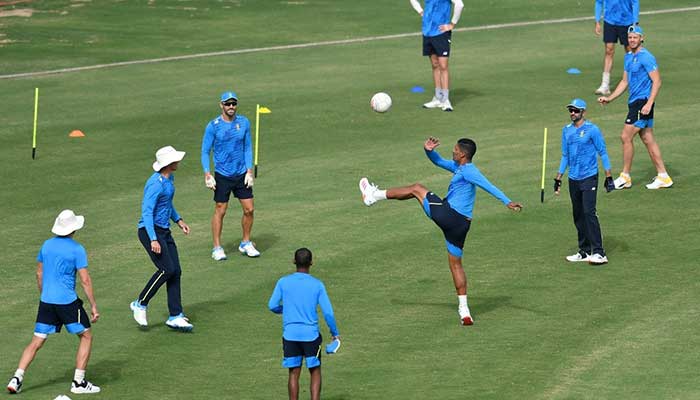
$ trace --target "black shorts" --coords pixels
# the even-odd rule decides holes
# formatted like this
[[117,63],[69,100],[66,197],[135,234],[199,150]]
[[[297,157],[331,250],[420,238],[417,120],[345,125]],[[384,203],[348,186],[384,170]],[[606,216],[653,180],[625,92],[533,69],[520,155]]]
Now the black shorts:
[[[430,191],[425,197],[423,206],[426,213],[440,228],[443,232],[445,239],[448,243],[448,250],[451,254],[455,252],[450,249],[449,244],[459,249],[460,253],[464,246],[465,239],[470,228],[471,220],[458,212],[451,208],[449,204]],[[452,254],[458,256],[462,254]]]
[[69,333],[76,334],[80,334],[91,326],[89,318],[83,307],[83,301],[78,298],[73,302],[65,305],[40,302],[38,309],[34,333],[43,336],[59,332],[64,324]]
[[604,43],[614,43],[618,42],[624,46],[628,46],[628,41],[627,37],[628,33],[628,26],[613,25],[608,23],[604,22],[603,35],[603,39]]
[[652,106],[650,113],[646,115],[641,114],[641,110],[646,103],[647,103],[648,99],[638,99],[633,102],[628,104],[628,113],[624,124],[636,125],[637,121],[642,120],[653,120],[654,114],[655,102]]
[[252,188],[246,187],[244,182],[245,174],[229,177],[216,173],[215,174],[216,188],[214,192],[214,201],[218,203],[227,203],[229,200],[231,192],[237,199],[248,199],[253,198],[253,193]]
[[308,369],[321,366],[321,353],[322,337],[320,334],[315,340],[307,342],[303,341],[293,341],[287,340],[283,337],[282,343],[284,356],[282,364],[284,368],[293,368],[300,367],[302,363],[302,358],[306,358],[306,365]]
[[437,36],[431,37],[423,36],[423,56],[429,56],[434,54],[440,57],[449,57],[451,45],[451,40],[452,30],[444,33]]

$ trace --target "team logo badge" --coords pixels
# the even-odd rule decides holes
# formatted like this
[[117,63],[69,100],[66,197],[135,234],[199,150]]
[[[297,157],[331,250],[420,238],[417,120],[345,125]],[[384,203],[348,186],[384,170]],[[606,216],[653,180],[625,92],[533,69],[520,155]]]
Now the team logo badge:
[[240,126],[237,122],[236,126],[236,130],[240,130]]
[[582,137],[580,138],[584,137],[585,133],[585,130],[583,130],[579,133],[579,137]]

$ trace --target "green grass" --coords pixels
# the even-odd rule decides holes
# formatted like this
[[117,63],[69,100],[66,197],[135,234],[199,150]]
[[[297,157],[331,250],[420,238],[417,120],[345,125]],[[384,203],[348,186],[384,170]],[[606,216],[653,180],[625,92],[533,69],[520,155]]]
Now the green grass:
[[[419,109],[429,96],[410,93],[411,86],[431,87],[428,63],[421,57],[419,36],[346,45],[224,56],[0,81],[0,194],[3,246],[0,263],[5,280],[0,307],[2,370],[8,380],[31,334],[37,298],[33,274],[37,252],[59,210],[70,207],[86,216],[86,227],[75,237],[86,246],[102,319],[94,328],[95,345],[87,376],[103,388],[104,399],[285,398],[287,372],[281,368],[280,319],[265,307],[277,278],[292,271],[293,250],[305,245],[316,253],[314,272],[328,286],[344,344],[339,354],[324,358],[324,399],[523,399],[692,399],[700,396],[695,380],[698,341],[697,225],[698,174],[693,151],[700,146],[694,119],[700,87],[693,65],[700,48],[698,33],[678,33],[678,26],[693,26],[699,12],[644,16],[648,48],[656,55],[664,82],[656,109],[656,134],[675,187],[654,193],[642,187],[655,173],[639,140],[631,190],[599,195],[599,213],[610,264],[601,268],[567,264],[562,258],[576,249],[569,199],[550,196],[549,183],[558,166],[560,128],[568,121],[564,106],[572,97],[583,97],[591,105],[588,117],[604,130],[615,173],[622,163],[618,138],[626,108],[622,99],[603,109],[594,105],[592,90],[598,86],[603,45],[592,33],[592,21],[455,34],[451,68],[454,114]],[[29,18],[0,18],[0,31],[16,42],[0,47],[0,73],[14,73],[185,54],[419,31],[409,3],[309,1],[304,2],[244,1],[112,2],[35,1],[25,6],[41,10]],[[217,95],[231,87],[241,96],[240,113],[253,119],[256,102],[268,106],[274,113],[263,116],[254,238],[263,254],[258,260],[235,257],[218,264],[209,259],[211,194],[204,188],[198,154],[203,128],[218,112]],[[444,156],[459,137],[472,137],[480,145],[474,163],[514,200],[526,204],[522,214],[511,213],[486,193],[479,192],[464,261],[470,285],[470,305],[477,323],[468,329],[458,325],[456,303],[440,231],[423,215],[416,202],[382,202],[368,209],[361,204],[356,184],[363,174],[384,187],[421,181],[442,196],[451,178],[426,160],[421,145],[428,134],[442,138]],[[183,302],[196,328],[192,335],[172,333],[161,323],[167,316],[164,292],[157,295],[148,312],[153,326],[143,333],[134,326],[128,306],[154,269],[135,236],[143,188],[156,148],[169,144],[189,152],[177,174],[175,205],[194,231],[189,238],[175,232],[183,267]],[[27,373],[24,398],[51,398],[66,392],[73,368],[75,339],[65,333],[51,338]],[[589,15],[593,8],[561,1],[467,3],[461,26]],[[37,160],[30,160],[33,87],[41,87]],[[224,242],[230,254],[239,240],[239,209],[232,204],[224,229]],[[546,203],[539,204],[542,128],[549,127]],[[395,100],[391,112],[381,115],[369,111],[370,96],[386,90]],[[665,1],[664,7],[697,5],[692,1]],[[83,140],[66,137],[73,128],[87,133]],[[622,52],[618,52],[613,77],[620,77]],[[569,66],[583,70],[578,77],[564,73]],[[308,376],[302,376],[302,398],[307,397]]]

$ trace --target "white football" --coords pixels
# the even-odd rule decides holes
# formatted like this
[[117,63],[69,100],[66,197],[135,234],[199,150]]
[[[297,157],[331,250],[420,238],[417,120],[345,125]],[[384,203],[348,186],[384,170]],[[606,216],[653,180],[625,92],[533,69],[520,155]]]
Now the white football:
[[391,108],[392,104],[392,99],[388,94],[383,92],[379,92],[374,95],[371,99],[370,104],[372,109],[376,112],[382,113],[386,112]]

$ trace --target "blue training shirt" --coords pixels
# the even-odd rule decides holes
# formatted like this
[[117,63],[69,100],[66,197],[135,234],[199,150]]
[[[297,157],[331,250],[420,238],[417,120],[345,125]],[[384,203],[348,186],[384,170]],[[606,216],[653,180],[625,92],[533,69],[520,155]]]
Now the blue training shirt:
[[627,75],[629,94],[628,104],[636,100],[643,99],[648,99],[651,93],[652,83],[649,73],[658,70],[658,68],[655,57],[645,48],[641,48],[637,53],[628,52],[625,56],[624,61],[624,69]]
[[37,256],[37,261],[43,263],[42,272],[42,289],[40,298],[42,302],[53,304],[69,304],[76,300],[78,297],[75,291],[75,276],[78,269],[87,268],[88,264],[87,259],[87,254],[83,246],[71,238],[67,237],[56,236],[44,242]]
[[460,165],[453,160],[448,160],[444,159],[435,151],[426,151],[426,156],[436,165],[455,174],[450,182],[447,194],[445,198],[453,209],[466,217],[471,218],[475,200],[477,186],[486,191],[507,205],[511,200],[499,189],[490,182],[479,170],[473,163],[468,163]]
[[605,23],[620,26],[629,26],[639,22],[639,0],[595,0],[595,20],[599,23],[602,14]]
[[201,154],[201,163],[205,173],[210,171],[210,154],[213,148],[214,160],[214,170],[220,174],[229,177],[245,174],[253,165],[252,143],[250,129],[250,121],[245,117],[237,114],[232,122],[227,122],[220,116],[209,122],[205,129],[202,141]]
[[562,130],[562,143],[561,141],[562,155],[559,169],[559,173],[563,175],[568,165],[569,171],[569,178],[573,180],[581,180],[598,174],[598,168],[597,155],[599,155],[602,161],[605,170],[611,170],[611,165],[607,152],[604,138],[599,128],[594,124],[588,121],[585,121],[580,127],[576,127],[573,123],[567,124]]
[[324,285],[320,280],[307,273],[296,272],[279,279],[269,300],[268,307],[273,313],[282,314],[283,322],[283,337],[288,340],[295,341],[314,341],[319,335],[317,305],[319,305],[332,336],[339,336],[336,324],[332,306]]
[[170,220],[178,222],[181,218],[175,209],[173,203],[173,198],[175,193],[174,180],[174,175],[172,174],[167,178],[163,177],[159,172],[155,172],[147,181],[145,185],[142,206],[141,218],[138,224],[139,228],[145,228],[151,241],[157,240],[154,225],[166,229],[170,228]]
[[452,4],[451,0],[425,0],[425,3],[422,20],[422,34],[427,37],[434,37],[443,34],[439,29],[440,25],[451,23],[451,18]]

